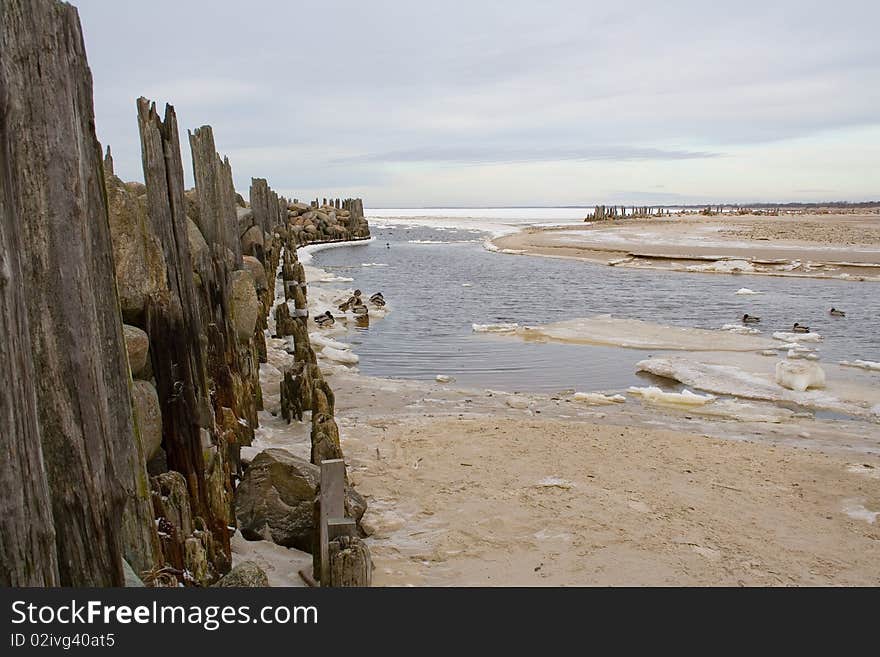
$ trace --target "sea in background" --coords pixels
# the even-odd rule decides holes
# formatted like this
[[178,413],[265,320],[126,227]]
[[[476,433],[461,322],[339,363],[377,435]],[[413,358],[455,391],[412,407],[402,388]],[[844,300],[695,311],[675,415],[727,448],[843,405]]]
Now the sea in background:
[[[789,329],[795,321],[809,325],[826,338],[818,347],[822,361],[880,360],[880,344],[875,327],[880,316],[880,286],[870,283],[765,276],[700,274],[627,269],[571,260],[501,254],[486,249],[488,238],[517,230],[526,225],[579,224],[593,208],[380,209],[367,212],[374,241],[315,252],[312,263],[338,276],[350,278],[368,295],[381,290],[393,312],[347,339],[360,357],[360,370],[367,375],[432,381],[439,374],[454,377],[459,385],[510,391],[537,392],[612,390],[657,383],[653,376],[635,373],[635,362],[664,351],[547,343],[540,344],[474,331],[473,325],[509,323],[532,325],[603,314],[680,326],[714,329],[736,322],[745,313],[762,316],[762,336]],[[832,306],[847,309],[847,319],[829,317],[828,310]],[[763,293],[745,297],[734,293],[744,286]]]

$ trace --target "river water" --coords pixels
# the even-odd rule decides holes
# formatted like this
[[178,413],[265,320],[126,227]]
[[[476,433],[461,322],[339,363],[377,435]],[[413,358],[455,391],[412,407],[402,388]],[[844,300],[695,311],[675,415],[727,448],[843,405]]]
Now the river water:
[[[461,385],[510,391],[615,390],[650,382],[650,376],[635,373],[634,363],[662,351],[576,345],[527,343],[515,338],[473,332],[472,324],[516,323],[530,325],[603,314],[673,325],[715,329],[737,321],[745,313],[763,317],[759,327],[767,338],[774,331],[787,331],[797,321],[824,335],[819,352],[823,361],[862,359],[880,361],[880,284],[743,275],[719,275],[625,269],[578,261],[492,253],[483,246],[487,238],[517,225],[576,222],[587,211],[576,209],[505,209],[501,210],[391,211],[369,216],[374,242],[316,252],[312,263],[338,276],[353,278],[367,296],[381,290],[393,312],[347,339],[359,356],[362,373],[384,377],[432,380],[439,374],[451,376]],[[734,294],[743,286],[763,293],[752,297]],[[829,317],[831,306],[847,310],[847,318]]]

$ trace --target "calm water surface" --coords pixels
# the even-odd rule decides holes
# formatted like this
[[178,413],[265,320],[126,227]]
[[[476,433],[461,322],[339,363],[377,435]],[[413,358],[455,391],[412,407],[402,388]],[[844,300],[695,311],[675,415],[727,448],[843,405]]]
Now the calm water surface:
[[[360,357],[360,368],[366,375],[431,380],[438,374],[452,375],[461,385],[512,391],[610,390],[648,383],[648,376],[634,374],[635,362],[662,352],[576,345],[526,343],[517,339],[473,332],[472,324],[516,323],[537,324],[605,313],[671,325],[718,328],[748,313],[762,317],[762,334],[789,329],[795,321],[808,325],[826,338],[819,346],[823,361],[861,358],[880,362],[880,343],[877,326],[880,316],[880,284],[754,276],[705,275],[622,269],[576,261],[491,253],[481,245],[488,233],[474,230],[379,224],[371,221],[374,242],[314,253],[313,264],[340,276],[352,277],[367,296],[380,289],[394,312],[348,339]],[[827,313],[832,306],[847,310],[846,319],[831,318]],[[741,286],[764,292],[754,296],[734,295]]]

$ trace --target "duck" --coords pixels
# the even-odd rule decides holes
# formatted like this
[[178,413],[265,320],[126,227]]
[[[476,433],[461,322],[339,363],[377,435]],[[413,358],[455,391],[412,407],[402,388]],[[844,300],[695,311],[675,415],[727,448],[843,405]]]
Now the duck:
[[357,289],[349,299],[337,307],[342,312],[346,312],[351,308],[357,305],[362,305],[361,294],[362,294],[361,290]]
[[797,333],[810,333],[810,327],[803,326],[796,322],[792,328],[792,332]]
[[330,311],[326,311],[326,312],[319,315],[314,318],[315,323],[321,328],[332,326],[335,324],[335,319],[332,315]]
[[830,316],[841,317],[845,317],[846,313],[833,307],[832,307],[829,312]]
[[761,321],[760,317],[752,316],[748,314],[744,314],[742,318],[742,323],[746,324],[751,323],[758,323]]
[[366,305],[362,303],[358,303],[352,307],[352,313],[357,316],[362,316],[367,315],[369,311]]
[[370,302],[379,307],[385,307],[386,303],[383,296],[381,292],[377,292],[370,297]]

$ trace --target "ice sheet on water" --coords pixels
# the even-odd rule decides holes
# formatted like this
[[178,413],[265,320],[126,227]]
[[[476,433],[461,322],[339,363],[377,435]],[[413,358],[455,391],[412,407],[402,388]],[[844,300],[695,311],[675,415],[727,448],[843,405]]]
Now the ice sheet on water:
[[752,290],[748,288],[741,288],[734,293],[737,295],[755,295],[762,294],[761,292]]
[[840,361],[840,365],[847,367],[850,367],[864,369],[870,371],[876,371],[880,372],[880,362],[877,362],[857,359],[852,361]]
[[473,332],[482,333],[490,332],[493,333],[503,333],[514,332],[519,328],[519,324],[515,323],[498,323],[494,324],[472,324],[472,328]]
[[819,333],[815,332],[804,333],[784,332],[779,331],[772,334],[772,338],[788,343],[811,342],[818,342],[823,340],[823,338]]
[[810,408],[827,409],[854,416],[875,420],[880,419],[879,409],[868,409],[864,404],[840,398],[826,391],[813,390],[799,391],[787,389],[777,384],[772,375],[763,375],[747,371],[737,366],[700,362],[684,358],[649,358],[636,364],[637,370],[678,381],[688,386],[714,394],[774,402],[789,402]]

